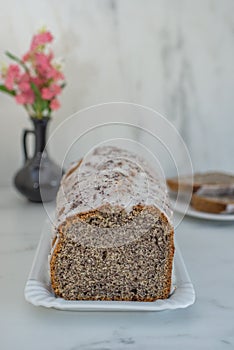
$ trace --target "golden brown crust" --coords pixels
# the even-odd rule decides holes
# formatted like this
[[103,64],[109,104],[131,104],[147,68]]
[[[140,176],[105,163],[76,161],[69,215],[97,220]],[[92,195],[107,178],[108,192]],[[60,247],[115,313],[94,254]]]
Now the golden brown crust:
[[173,228],[170,232],[170,237],[171,239],[170,244],[170,248],[168,260],[168,272],[167,276],[168,282],[167,287],[165,291],[166,298],[168,298],[170,294],[171,288],[172,278],[172,274],[173,264],[175,248],[174,243],[174,232]]
[[65,178],[66,179],[79,167],[82,161],[82,158],[79,162],[66,173]]
[[52,249],[56,241],[57,237],[55,237],[57,236],[53,237],[51,245],[52,247]]
[[57,240],[56,244],[54,247],[54,249],[51,255],[50,265],[50,269],[51,285],[53,290],[57,296],[60,296],[58,285],[58,284],[56,281],[55,270],[55,266],[57,255],[61,250],[62,246],[61,240],[61,236],[59,236]]

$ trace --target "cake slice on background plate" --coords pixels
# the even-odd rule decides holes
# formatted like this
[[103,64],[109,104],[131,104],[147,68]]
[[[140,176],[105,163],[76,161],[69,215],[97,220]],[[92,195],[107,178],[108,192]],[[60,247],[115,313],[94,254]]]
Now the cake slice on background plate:
[[193,194],[191,200],[191,205],[195,210],[205,212],[217,214],[225,213],[226,214],[230,214],[234,213],[234,175],[222,172],[208,172],[206,173],[196,173],[193,175],[184,176],[179,179],[176,177],[167,179],[167,184],[169,189],[174,192],[178,192],[180,190],[185,192],[191,189],[191,182],[193,183],[192,188]]

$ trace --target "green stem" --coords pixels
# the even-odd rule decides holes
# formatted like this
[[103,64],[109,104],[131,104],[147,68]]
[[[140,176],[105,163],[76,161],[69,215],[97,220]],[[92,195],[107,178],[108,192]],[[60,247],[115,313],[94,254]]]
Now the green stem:
[[6,86],[2,85],[0,85],[0,91],[4,92],[12,96],[15,96],[16,94],[17,93],[13,90],[9,90]]
[[22,60],[16,56],[11,53],[7,51],[5,52],[6,56],[7,56],[11,59],[15,61],[23,67],[27,73],[29,73],[29,69],[28,68]]

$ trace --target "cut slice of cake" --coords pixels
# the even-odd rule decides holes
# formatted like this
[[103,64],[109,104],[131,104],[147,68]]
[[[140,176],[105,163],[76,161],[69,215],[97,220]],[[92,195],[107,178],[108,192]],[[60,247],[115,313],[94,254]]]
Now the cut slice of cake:
[[226,188],[225,186],[223,187],[215,188],[211,186],[204,189],[198,190],[192,197],[191,202],[191,206],[195,209],[199,211],[212,213],[216,214],[225,213],[227,214],[234,213],[234,186]]

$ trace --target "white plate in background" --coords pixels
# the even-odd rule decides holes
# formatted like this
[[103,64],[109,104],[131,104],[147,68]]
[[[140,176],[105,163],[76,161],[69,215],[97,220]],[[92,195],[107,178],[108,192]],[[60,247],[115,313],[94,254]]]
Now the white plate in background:
[[175,197],[175,195],[170,193],[170,196],[171,206],[174,212],[176,212],[180,214],[185,214],[185,215],[197,218],[210,220],[223,221],[234,221],[234,214],[215,214],[198,211],[196,210],[190,205],[189,206],[185,213],[184,212],[185,204],[186,203],[181,200],[176,202]]
[[176,287],[168,299],[160,300],[153,302],[138,302],[134,301],[130,302],[120,301],[70,301],[55,297],[51,289],[48,268],[48,258],[51,248],[51,241],[50,224],[47,222],[44,226],[28,279],[26,283],[24,294],[27,301],[36,306],[42,306],[48,308],[53,308],[61,310],[80,311],[158,311],[170,309],[186,308],[194,303],[195,299],[195,293],[180,252],[177,244],[174,262],[174,274]]

